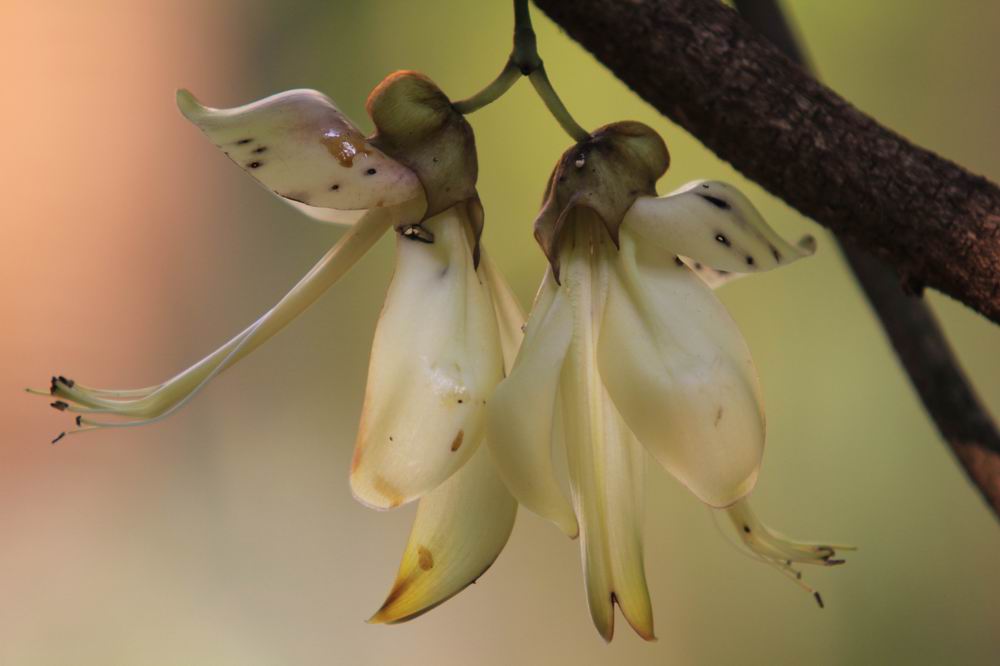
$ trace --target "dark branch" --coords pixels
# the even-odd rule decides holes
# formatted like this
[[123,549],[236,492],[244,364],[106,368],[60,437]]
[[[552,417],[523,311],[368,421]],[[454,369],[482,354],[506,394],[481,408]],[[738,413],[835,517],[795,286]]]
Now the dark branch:
[[[929,307],[921,298],[903,293],[893,272],[877,259],[858,249],[842,245],[842,250],[893,346],[915,389],[938,429],[995,515],[1000,516],[1000,434],[963,373]],[[794,61],[807,67],[807,62],[776,0],[735,0],[735,5],[746,20]]]
[[892,267],[907,290],[919,294],[925,285],[941,290],[1000,324],[1000,188],[953,163],[912,144],[864,114],[818,82],[743,21],[737,13],[716,0],[535,0],[536,4],[637,93],[750,178],[852,244],[870,250]]

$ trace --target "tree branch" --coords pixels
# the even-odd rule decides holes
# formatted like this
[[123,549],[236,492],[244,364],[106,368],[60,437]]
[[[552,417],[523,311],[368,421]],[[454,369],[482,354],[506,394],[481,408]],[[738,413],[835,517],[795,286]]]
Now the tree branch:
[[735,11],[714,0],[535,0],[537,5],[649,103],[696,136],[723,159],[804,214],[836,232],[842,239],[876,254],[895,270],[907,290],[919,294],[925,285],[939,289],[1000,324],[1000,187],[910,142],[865,115],[818,82],[744,22]]
[[[996,516],[1000,517],[1000,436],[992,420],[977,398],[974,391],[953,355],[945,337],[928,305],[918,297],[904,294],[891,270],[874,257],[860,250],[842,244],[841,249],[879,319],[915,389],[942,436],[951,448],[966,472]],[[735,5],[747,22],[782,50],[789,58],[805,67],[810,67],[776,0],[735,0]]]

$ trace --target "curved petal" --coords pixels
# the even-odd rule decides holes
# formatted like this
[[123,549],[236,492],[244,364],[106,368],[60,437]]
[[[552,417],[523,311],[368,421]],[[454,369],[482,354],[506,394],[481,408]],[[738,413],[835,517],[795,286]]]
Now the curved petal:
[[[215,377],[260,346],[310,306],[344,275],[375,243],[390,228],[420,221],[426,207],[422,199],[398,206],[368,210],[362,217],[281,300],[256,321],[215,351],[167,381],[140,389],[104,389],[89,387],[63,377],[54,377],[50,393],[60,399],[52,406],[81,414],[76,419],[77,429],[68,431],[59,437],[105,427],[125,427],[149,424],[165,418],[185,405]],[[124,419],[111,421],[90,415],[113,415]]]
[[[412,619],[450,598],[478,579],[494,562],[507,542],[516,517],[517,503],[507,490],[494,468],[489,451],[481,445],[467,463],[445,482],[420,500],[414,524],[393,586],[383,605],[369,621],[393,623]],[[523,335],[524,314],[505,280],[483,248],[479,271],[487,283],[497,317],[506,371],[511,369]]]
[[509,374],[512,369],[519,349],[524,336],[523,329],[525,322],[525,315],[517,299],[503,275],[493,262],[491,257],[482,246],[479,273],[488,285],[498,323],[499,335],[504,358],[505,374]]
[[664,197],[639,197],[626,214],[622,226],[674,255],[681,255],[719,270],[744,273],[768,270],[814,254],[816,241],[810,236],[805,236],[796,247],[785,241],[769,226],[749,200],[733,186],[716,181],[695,181]]
[[216,109],[203,106],[186,90],[178,90],[177,103],[184,116],[199,127],[226,155],[268,189],[289,202],[302,204],[296,208],[325,221],[352,223],[357,215],[337,215],[329,210],[352,211],[399,204],[424,194],[419,180],[411,170],[385,155],[369,143],[357,128],[325,95],[313,90],[300,89],[283,92],[246,105],[229,109]]
[[481,446],[460,470],[421,500],[410,536],[393,586],[382,606],[369,621],[375,623],[394,623],[412,619],[442,603],[476,581],[491,566],[507,542],[515,520],[517,505],[495,471],[488,451]]
[[529,510],[554,522],[571,538],[577,535],[578,529],[573,508],[561,489],[554,473],[552,460],[553,420],[559,376],[572,333],[572,313],[566,300],[558,293],[551,270],[547,274],[530,315],[521,349],[512,371],[497,389],[487,409],[487,442],[500,475],[515,498]]
[[614,265],[599,343],[599,366],[604,383],[629,428],[660,463],[707,504],[724,508],[747,494],[755,484],[764,447],[764,421],[756,372],[746,344],[730,316],[704,283],[657,248],[639,247],[630,233],[622,233],[620,251]]
[[687,257],[681,256],[677,258],[686,265],[712,289],[715,290],[731,282],[739,279],[748,275],[747,273],[740,273],[718,270]]
[[655,640],[651,605],[644,571],[642,525],[644,504],[643,483],[645,453],[623,422],[601,381],[597,359],[597,342],[610,276],[606,263],[611,252],[610,241],[598,230],[602,240],[600,254],[595,260],[587,243],[577,236],[577,246],[585,249],[571,254],[564,285],[572,304],[573,318],[573,337],[562,372],[559,391],[570,481],[577,515],[580,521],[581,550],[589,607],[594,624],[605,640],[610,642],[614,629],[614,603],[618,605],[634,630],[646,640]]
[[396,268],[374,337],[364,404],[351,473],[351,485],[356,498],[373,508],[388,509],[422,496],[449,477],[472,455],[480,440],[486,402],[503,376],[503,363],[494,311],[489,295],[472,264],[472,238],[463,204],[441,213],[422,225],[435,239],[429,242],[398,236]]

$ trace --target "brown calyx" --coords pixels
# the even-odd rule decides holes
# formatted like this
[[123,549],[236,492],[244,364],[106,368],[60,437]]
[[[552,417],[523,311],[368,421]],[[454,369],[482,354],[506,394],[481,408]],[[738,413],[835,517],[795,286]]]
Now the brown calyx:
[[482,209],[475,187],[478,175],[478,167],[473,130],[463,116],[455,110],[446,95],[425,75],[411,71],[399,71],[388,76],[370,93],[366,106],[377,130],[369,140],[372,145],[414,171],[424,188],[428,205],[424,220],[459,204],[468,206],[470,223],[476,240],[474,254],[478,264],[478,244],[483,225]]
[[600,220],[617,247],[620,227],[625,214],[639,196],[656,196],[655,183],[669,167],[669,153],[663,139],[647,125],[633,121],[623,121],[604,126],[594,131],[587,140],[578,143],[564,152],[550,178],[543,206],[534,224],[534,236],[551,264],[557,282],[559,278],[559,249],[561,240],[574,211],[579,207],[590,209]]

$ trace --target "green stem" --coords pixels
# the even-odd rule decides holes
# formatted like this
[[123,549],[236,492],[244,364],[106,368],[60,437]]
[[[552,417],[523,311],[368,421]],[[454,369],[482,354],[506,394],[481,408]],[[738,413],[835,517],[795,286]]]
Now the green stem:
[[557,121],[564,131],[578,143],[589,139],[590,135],[582,126],[577,123],[559,97],[553,87],[545,71],[544,66],[540,64],[538,68],[529,75],[529,79],[541,99],[551,114]]
[[501,73],[485,88],[471,97],[454,103],[454,107],[459,113],[468,114],[478,110],[495,101],[505,94],[521,76],[528,76],[534,88],[546,107],[562,128],[577,142],[589,139],[589,133],[575,121],[564,104],[555,91],[545,71],[543,63],[537,51],[537,41],[531,22],[528,0],[514,0],[515,21],[513,47],[511,54]]
[[485,88],[469,98],[453,103],[455,110],[464,115],[472,113],[490,104],[498,99],[511,88],[516,81],[522,76],[522,71],[509,59],[500,74]]

